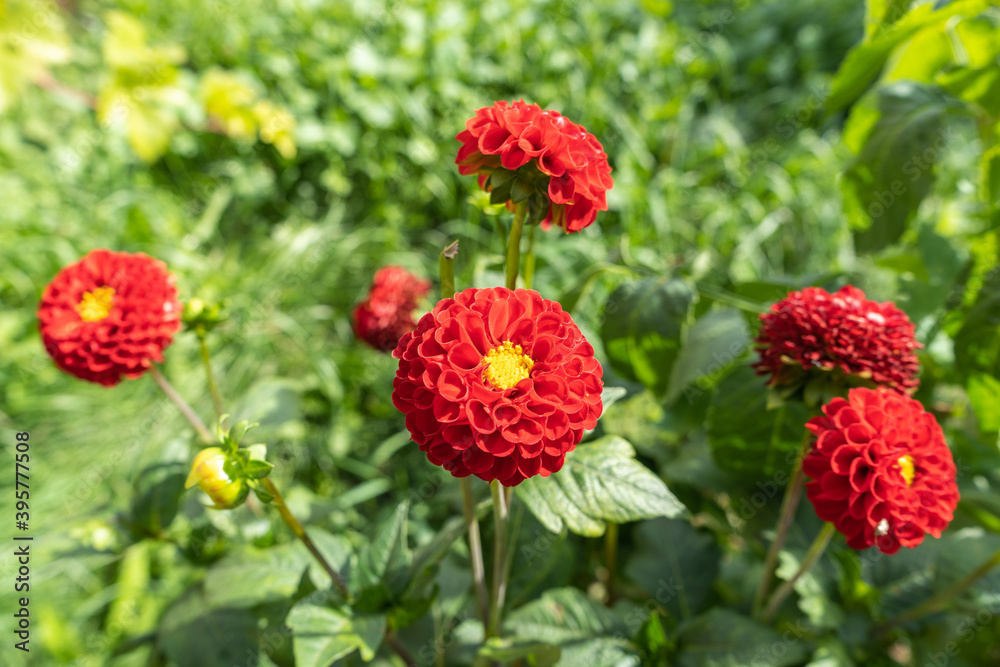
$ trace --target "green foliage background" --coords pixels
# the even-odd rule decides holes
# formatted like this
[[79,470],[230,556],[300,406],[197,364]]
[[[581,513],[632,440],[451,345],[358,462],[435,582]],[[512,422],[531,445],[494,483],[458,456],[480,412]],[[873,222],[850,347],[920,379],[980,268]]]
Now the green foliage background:
[[[997,620],[962,626],[997,598],[996,575],[951,611],[879,638],[869,629],[969,571],[995,549],[1000,525],[996,439],[1000,427],[998,229],[998,15],[991,3],[947,2],[938,14],[900,2],[742,1],[396,0],[359,3],[300,0],[83,0],[56,5],[6,0],[0,5],[0,179],[0,435],[7,446],[22,429],[31,433],[32,653],[15,652],[4,624],[3,664],[145,665],[294,664],[292,638],[282,627],[293,603],[325,584],[273,514],[254,504],[230,513],[207,512],[195,493],[179,493],[192,454],[190,430],[147,377],[108,391],[58,373],[40,346],[34,313],[41,291],[59,269],[97,247],[146,252],[169,263],[183,296],[229,301],[230,320],[209,337],[229,413],[262,423],[254,438],[268,443],[276,481],[332,554],[363,550],[382,522],[393,523],[399,501],[411,502],[404,546],[424,546],[461,507],[456,486],[415,448],[390,400],[394,361],[357,343],[348,316],[379,266],[396,263],[433,278],[440,248],[459,238],[458,287],[501,284],[505,217],[453,166],[457,133],[474,110],[500,99],[523,99],[561,111],[601,139],[614,170],[609,212],[583,233],[537,232],[536,289],[570,309],[605,364],[607,385],[628,390],[607,412],[598,435],[623,436],[690,509],[693,520],[657,519],[621,527],[620,604],[602,607],[601,540],[550,531],[520,505],[508,633],[524,641],[559,641],[565,665],[657,664],[656,651],[681,665],[922,665],[954,640],[962,650],[947,665],[995,665]],[[849,283],[902,307],[917,324],[924,370],[919,398],[942,419],[959,465],[963,508],[946,537],[889,559],[835,548],[799,586],[774,630],[744,617],[779,503],[771,484],[800,437],[798,413],[783,432],[746,366],[756,314],[793,287]],[[458,539],[432,573],[437,597],[413,595],[415,624],[399,632],[416,654],[442,636],[450,664],[470,664],[476,646],[466,549]],[[255,132],[221,132],[199,95],[207,73],[221,69],[294,120],[294,151]],[[206,419],[212,412],[193,334],[183,333],[169,350],[166,374]],[[119,63],[107,49],[113,10],[137,19],[148,35]],[[778,574],[789,577],[819,524],[805,504]],[[0,610],[14,610],[13,559],[2,556]],[[328,611],[323,625],[363,639],[371,627]],[[677,318],[663,321],[664,284],[688,291]],[[104,115],[100,105],[118,95],[135,105],[124,124]],[[909,160],[919,160],[916,184],[884,203]],[[664,639],[643,622],[653,608],[663,613]],[[0,495],[13,496],[12,474],[4,476]],[[872,219],[872,201],[888,211]]]

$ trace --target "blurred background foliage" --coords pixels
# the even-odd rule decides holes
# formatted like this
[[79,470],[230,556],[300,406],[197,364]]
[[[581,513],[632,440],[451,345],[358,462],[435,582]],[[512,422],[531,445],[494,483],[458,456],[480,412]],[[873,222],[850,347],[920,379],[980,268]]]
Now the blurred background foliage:
[[[309,0],[0,0],[0,434],[31,431],[33,652],[28,657],[0,645],[4,664],[146,665],[293,664],[293,646],[282,626],[292,603],[323,583],[274,516],[253,502],[234,512],[208,512],[195,493],[180,493],[192,452],[190,431],[147,377],[108,391],[59,374],[40,346],[34,313],[42,289],[59,269],[97,247],[146,252],[169,263],[184,299],[226,300],[231,319],[209,337],[229,413],[256,421],[292,508],[331,544],[364,546],[376,518],[392,521],[399,501],[410,500],[409,541],[423,545],[460,508],[457,488],[411,444],[390,399],[394,362],[354,341],[348,316],[379,266],[396,263],[433,278],[439,249],[458,238],[458,288],[501,283],[504,217],[453,165],[456,135],[475,108],[520,97],[561,111],[601,139],[614,169],[609,211],[583,233],[537,232],[536,289],[570,309],[606,364],[606,383],[628,391],[607,413],[601,431],[626,437],[692,511],[693,523],[658,519],[622,529],[621,603],[612,613],[593,603],[607,593],[598,540],[550,533],[523,509],[510,598],[514,635],[549,640],[553,604],[594,620],[586,632],[620,639],[565,644],[563,665],[636,664],[642,651],[678,655],[679,664],[749,664],[762,646],[770,665],[920,664],[963,634],[961,610],[876,638],[867,625],[915,603],[980,562],[1000,529],[996,440],[1000,422],[1000,280],[996,269],[1000,195],[998,15],[990,3],[964,0],[917,6],[891,0],[744,1],[394,0],[356,3]],[[921,400],[942,419],[959,464],[963,511],[946,538],[887,560],[836,551],[797,588],[809,628],[778,655],[781,635],[720,607],[745,608],[779,504],[767,485],[801,431],[782,432],[747,364],[755,314],[793,287],[848,283],[899,304],[914,319],[924,348]],[[460,539],[440,563],[431,611],[400,636],[418,651],[438,635],[451,662],[471,657],[467,559]],[[165,373],[207,419],[212,410],[192,333],[182,333],[169,351]],[[635,613],[665,582],[683,582],[683,601],[658,601],[670,641],[636,638]],[[992,617],[948,664],[994,664],[1000,659]],[[819,523],[804,506],[787,554],[800,557]],[[966,601],[972,611],[996,595],[995,576]],[[698,658],[705,643],[746,651]],[[666,321],[663,304],[683,300],[680,317]],[[759,491],[769,495],[765,507],[742,507]],[[0,608],[13,609],[14,593],[4,585]],[[251,580],[262,593],[239,598]],[[3,556],[5,582],[16,565]]]

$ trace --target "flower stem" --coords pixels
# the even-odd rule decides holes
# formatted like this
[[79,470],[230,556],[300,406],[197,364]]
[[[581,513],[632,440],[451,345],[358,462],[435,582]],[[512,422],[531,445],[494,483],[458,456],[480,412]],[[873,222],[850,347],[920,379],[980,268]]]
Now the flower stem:
[[471,564],[476,595],[485,628],[488,624],[489,610],[485,579],[485,572],[481,537],[471,483],[469,477],[465,477],[460,480],[469,547]]
[[531,289],[533,284],[533,277],[535,269],[535,264],[534,245],[536,225],[531,225],[528,231],[528,249],[525,257],[525,261],[523,282],[526,289]]
[[795,515],[801,497],[804,484],[804,476],[802,470],[803,459],[811,444],[812,433],[806,430],[791,476],[785,490],[774,539],[767,554],[762,574],[752,603],[752,615],[757,618],[771,588],[772,580],[780,550],[784,544]]
[[163,375],[155,364],[150,366],[150,372],[155,382],[169,399],[173,402],[182,414],[196,431],[200,439],[206,444],[213,444],[215,440],[211,433],[191,407],[180,395]]
[[520,248],[522,231],[527,211],[527,203],[523,202],[516,205],[515,210],[515,215],[509,238],[506,266],[506,285],[508,289],[515,289],[518,275],[520,268]]
[[293,532],[303,543],[307,549],[321,565],[345,599],[350,600],[350,594],[342,577],[330,564],[318,549],[296,517],[292,514],[279,490],[269,477],[265,477],[261,482],[266,492],[274,497],[272,503],[281,517]]
[[207,382],[212,398],[217,417],[221,417],[224,412],[224,404],[221,393],[215,379],[211,364],[210,353],[206,338],[206,334],[204,330],[200,328],[197,331],[200,344],[200,351]]
[[607,578],[606,589],[607,595],[606,606],[613,606],[615,599],[615,578],[618,544],[619,524],[612,522],[608,522],[605,537],[605,567],[607,570]]
[[439,256],[439,263],[441,294],[442,298],[450,298],[454,296],[455,292],[454,267],[454,259],[458,252],[460,242],[456,241],[443,249]]
[[507,527],[508,515],[505,496],[499,481],[493,480],[490,484],[494,515],[494,551],[492,584],[490,597],[489,620],[486,632],[486,638],[499,637],[500,633],[502,612],[506,590],[506,583],[504,575],[506,570],[507,546]]
[[782,584],[774,593],[763,614],[763,622],[769,622],[777,610],[793,589],[795,583],[803,576],[810,571],[827,547],[835,532],[835,528],[832,523],[826,522],[810,547],[799,569],[792,578]]
[[993,556],[968,575],[919,604],[884,623],[881,627],[883,631],[895,626],[903,624],[921,617],[944,609],[950,600],[967,589],[996,566],[1000,564],[1000,551],[997,551]]

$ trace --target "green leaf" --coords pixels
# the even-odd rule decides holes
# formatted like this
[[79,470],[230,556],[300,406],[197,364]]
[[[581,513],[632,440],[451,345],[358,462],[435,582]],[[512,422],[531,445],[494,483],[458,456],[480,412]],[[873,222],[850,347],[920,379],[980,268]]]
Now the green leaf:
[[138,534],[158,535],[172,523],[177,513],[181,496],[184,492],[186,473],[182,465],[175,463],[157,464],[146,468],[141,472],[134,485],[134,493],[131,510],[131,519]]
[[626,566],[626,574],[644,589],[649,596],[677,619],[687,619],[703,611],[710,598],[714,581],[718,575],[721,552],[711,534],[697,530],[686,521],[658,519],[641,523],[635,531],[635,548]]
[[690,385],[696,385],[694,391],[699,393],[711,389],[746,352],[750,342],[750,332],[743,315],[733,307],[708,312],[696,321],[686,332],[682,353],[673,367],[665,400],[668,404],[678,398]]
[[559,665],[597,667],[639,667],[634,645],[622,638],[633,635],[635,630],[630,631],[623,615],[602,605],[574,587],[549,590],[540,598],[512,612],[504,622],[504,636],[559,646],[563,652]]
[[326,667],[358,650],[364,661],[371,661],[382,641],[386,630],[386,617],[382,615],[366,615],[350,616],[343,612],[306,603],[301,603],[293,607],[285,623],[292,629],[295,660],[296,667]]
[[842,185],[847,213],[856,232],[856,245],[859,252],[875,252],[899,240],[932,186],[935,178],[934,168],[945,147],[941,132],[943,119],[948,112],[959,107],[954,100],[935,87],[918,85],[907,80],[880,88],[869,95],[853,112],[845,130],[845,140],[857,154],[845,172]]
[[[349,572],[352,566],[353,548],[350,540],[341,535],[334,535],[322,529],[314,527],[308,527],[308,534],[317,548],[330,565],[346,579],[349,578]],[[309,560],[309,573],[312,580],[318,589],[329,589],[334,585],[325,570],[314,558]]]
[[1000,142],[984,152],[980,159],[980,190],[982,199],[986,202],[991,230],[1000,226]]
[[406,501],[397,506],[393,514],[380,527],[371,543],[359,553],[357,566],[352,573],[351,582],[352,588],[359,593],[358,608],[371,606],[376,608],[394,595],[398,595],[405,589],[408,578],[407,571],[411,559],[407,543],[406,521],[410,503]]
[[759,667],[781,667],[800,664],[808,658],[810,653],[804,639],[791,631],[782,634],[728,609],[716,608],[683,628],[678,637],[679,652],[674,663],[679,667],[745,667],[750,664]]
[[969,377],[966,386],[968,395],[978,419],[981,431],[985,433],[995,433],[1000,431],[1000,380],[990,375],[984,374],[977,374]]
[[253,459],[249,459],[243,466],[244,470],[243,471],[246,477],[256,479],[261,479],[267,477],[273,469],[275,467],[268,462]]
[[666,391],[672,368],[678,356],[695,295],[688,283],[680,279],[651,279],[620,286],[613,292],[606,305],[600,332],[612,367],[626,378],[641,383],[660,395]]
[[497,662],[507,665],[519,660],[523,660],[533,667],[551,667],[559,662],[562,652],[557,646],[541,642],[531,642],[521,643],[507,639],[491,638],[485,642],[478,652],[477,661],[482,661],[486,664]]
[[805,425],[811,415],[805,405],[797,401],[789,401],[776,408],[768,409],[768,391],[762,378],[756,375],[750,366],[742,366],[721,381],[713,394],[707,416],[707,431],[713,457],[721,469],[756,479],[773,476],[775,472],[790,470],[806,432]]
[[911,4],[911,0],[867,0],[866,5],[865,28],[865,40],[870,40],[873,35],[887,28],[896,22],[904,15]]
[[290,599],[298,588],[304,573],[310,562],[310,555],[300,543],[296,542],[263,549],[248,546],[226,557],[211,568],[205,576],[205,595],[210,605],[216,607],[250,607],[264,602]]
[[193,587],[165,611],[159,624],[157,642],[162,648],[172,664],[194,667],[210,667],[216,665],[235,665],[244,664],[250,656],[257,656],[260,650],[258,618],[246,608],[217,608],[210,606],[202,594],[200,587]]
[[653,612],[643,624],[637,636],[636,641],[643,654],[643,664],[668,664],[667,657],[672,645],[663,626],[662,617],[658,612]]
[[836,112],[857,100],[877,77],[886,61],[895,48],[925,28],[939,29],[953,16],[974,16],[985,10],[991,4],[986,0],[958,0],[942,7],[935,12],[933,3],[925,3],[915,8],[889,27],[880,31],[871,39],[860,44],[850,51],[835,76],[827,102],[827,113]]
[[963,325],[954,338],[955,359],[957,371],[967,380],[973,376],[983,374],[993,377],[1000,377],[1000,271],[994,270],[989,272]]
[[528,508],[545,527],[554,532],[561,532],[564,527],[575,533],[587,536],[598,536],[604,533],[606,520],[618,523],[664,516],[671,518],[680,516],[687,511],[660,478],[635,459],[635,452],[628,442],[617,436],[607,436],[593,442],[581,445],[567,455],[563,469],[547,478],[536,477],[526,480],[516,487],[516,491]]

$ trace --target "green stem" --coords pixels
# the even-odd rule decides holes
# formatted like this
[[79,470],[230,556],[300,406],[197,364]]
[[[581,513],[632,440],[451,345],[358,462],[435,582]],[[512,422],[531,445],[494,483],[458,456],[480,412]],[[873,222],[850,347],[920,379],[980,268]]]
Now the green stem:
[[613,606],[615,599],[615,578],[618,544],[619,524],[609,521],[605,535],[605,567],[607,570],[607,582],[606,586],[607,596],[606,606]]
[[826,522],[810,547],[799,569],[792,578],[782,584],[774,593],[763,614],[763,621],[768,624],[777,610],[793,589],[795,583],[803,576],[811,570],[825,550],[836,531],[833,524]]
[[455,295],[454,261],[459,249],[459,242],[455,241],[444,249],[442,251],[439,256],[439,265],[441,292],[442,298],[451,298]]
[[155,382],[169,399],[173,402],[182,414],[196,431],[200,439],[206,444],[210,445],[215,443],[215,439],[202,421],[190,406],[180,395],[163,375],[156,365],[150,365],[150,372]]
[[950,600],[967,589],[996,566],[1000,564],[1000,551],[997,551],[993,556],[968,575],[914,607],[891,619],[881,626],[883,630],[912,621],[923,616],[943,610]]
[[500,633],[502,613],[506,591],[506,582],[504,576],[506,569],[507,547],[507,528],[508,514],[505,499],[505,495],[500,484],[497,480],[493,480],[490,484],[494,515],[494,549],[493,572],[489,611],[489,619],[486,632],[486,638],[499,637]]
[[806,429],[791,476],[785,490],[780,511],[775,537],[770,547],[765,560],[764,567],[752,604],[752,615],[757,618],[771,588],[772,579],[777,563],[778,555],[787,538],[788,533],[793,522],[801,497],[804,484],[804,476],[802,470],[802,462],[811,445],[812,433]]
[[471,483],[468,477],[460,478],[460,484],[462,493],[464,514],[466,523],[471,565],[477,599],[484,627],[488,624],[489,613],[488,600],[485,582],[485,571],[482,544],[480,530]]
[[506,285],[508,289],[515,289],[518,275],[520,268],[520,249],[521,237],[527,210],[527,204],[523,202],[515,206],[515,215],[511,230],[509,239],[506,266]]
[[523,279],[525,289],[531,289],[533,284],[533,277],[535,269],[535,261],[534,248],[535,232],[538,225],[530,225],[528,232],[528,249],[525,258],[524,275]]
[[211,364],[210,353],[207,343],[205,331],[199,328],[197,333],[200,343],[200,351],[207,382],[212,398],[217,417],[221,417],[224,413],[224,404],[221,393],[215,379]]
[[318,549],[296,517],[292,514],[280,492],[269,476],[260,481],[266,492],[274,497],[272,503],[281,517],[293,532],[303,543],[308,550],[323,568],[346,600],[350,601],[351,597],[343,578],[330,564]]

